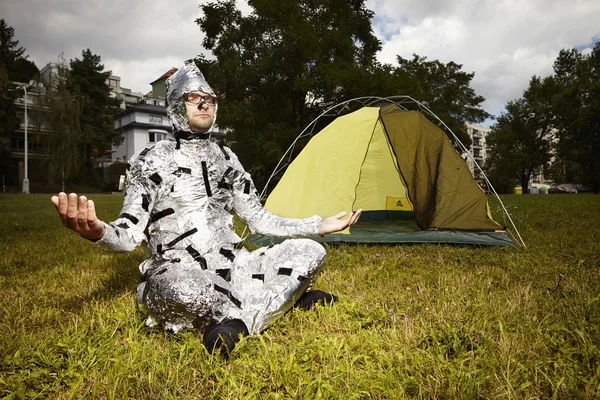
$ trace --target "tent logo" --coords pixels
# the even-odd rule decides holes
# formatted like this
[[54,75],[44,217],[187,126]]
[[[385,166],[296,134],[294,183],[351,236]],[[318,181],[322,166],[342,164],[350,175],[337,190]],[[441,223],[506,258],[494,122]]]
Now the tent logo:
[[403,207],[403,205],[401,201],[402,200],[398,200],[396,203],[396,206],[399,207]]

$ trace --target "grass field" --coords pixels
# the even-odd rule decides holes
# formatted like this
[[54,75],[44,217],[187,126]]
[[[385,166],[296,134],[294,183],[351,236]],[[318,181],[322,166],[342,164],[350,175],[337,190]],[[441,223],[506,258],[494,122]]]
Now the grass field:
[[[228,362],[208,355],[197,332],[187,331],[174,334],[145,327],[133,297],[138,281],[137,265],[145,258],[141,248],[127,255],[106,253],[62,227],[47,195],[0,195],[0,396],[11,399],[30,398],[73,399],[85,398],[130,399],[393,399],[397,398],[454,399],[600,398],[600,195],[511,195],[503,198],[529,248],[493,248],[428,245],[330,247],[324,271],[313,286],[339,294],[339,304],[309,312],[293,310],[262,335],[243,339]],[[107,221],[119,215],[121,196],[95,195],[99,215]]]

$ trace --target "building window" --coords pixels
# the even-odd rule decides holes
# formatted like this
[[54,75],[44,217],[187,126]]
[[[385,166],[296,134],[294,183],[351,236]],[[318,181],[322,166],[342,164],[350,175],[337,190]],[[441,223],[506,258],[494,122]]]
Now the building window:
[[109,86],[113,87],[117,87],[117,80],[112,79],[108,79]]
[[163,117],[159,116],[150,115],[150,123],[162,124],[162,118]]
[[122,127],[122,121],[120,118],[117,123],[119,129],[120,128]]
[[165,133],[157,132],[148,132],[148,136],[150,144],[151,143],[153,143],[166,139],[166,135]]

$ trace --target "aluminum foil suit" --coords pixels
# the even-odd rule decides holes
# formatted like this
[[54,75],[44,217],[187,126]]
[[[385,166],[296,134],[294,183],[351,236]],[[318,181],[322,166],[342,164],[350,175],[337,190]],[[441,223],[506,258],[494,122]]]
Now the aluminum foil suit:
[[148,314],[147,326],[162,325],[172,331],[193,327],[200,328],[213,320],[219,322],[226,318],[243,320],[251,334],[260,332],[279,316],[286,312],[307,288],[324,262],[325,250],[320,244],[308,239],[289,239],[279,245],[250,252],[240,246],[241,240],[234,231],[231,211],[235,211],[252,231],[275,236],[301,236],[317,233],[322,219],[316,216],[301,220],[282,218],[268,212],[260,204],[254,184],[234,153],[228,147],[221,147],[206,134],[196,134],[190,131],[183,94],[194,89],[215,95],[194,62],[190,60],[167,80],[167,112],[175,132],[175,139],[162,141],[146,148],[132,157],[127,177],[127,187],[122,211],[118,219],[108,225],[107,230],[100,242],[116,251],[130,251],[143,241],[147,241],[151,256],[139,266],[144,281],[138,287],[137,297],[140,308]]

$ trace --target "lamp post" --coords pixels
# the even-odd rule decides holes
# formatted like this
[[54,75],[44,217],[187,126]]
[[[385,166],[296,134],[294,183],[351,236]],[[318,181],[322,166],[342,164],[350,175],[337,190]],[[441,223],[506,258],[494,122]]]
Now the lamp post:
[[31,86],[29,84],[25,84],[20,87],[24,90],[24,102],[25,106],[24,111],[24,178],[22,184],[22,193],[29,194],[28,164],[28,120],[27,109],[28,103],[27,88]]
[[44,93],[43,92],[44,87],[43,83],[38,83],[32,79],[28,84],[24,84],[20,86],[24,91],[24,105],[25,103],[24,112],[24,173],[24,177],[22,185],[22,193],[29,194],[28,164],[28,113],[27,115],[28,99],[27,88],[31,87],[40,89],[40,92]]

